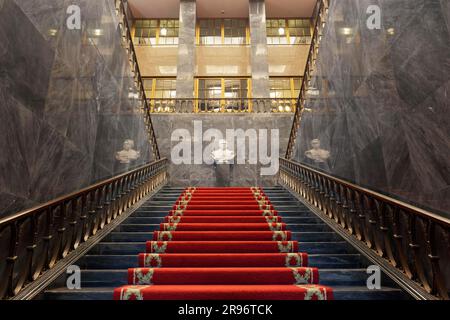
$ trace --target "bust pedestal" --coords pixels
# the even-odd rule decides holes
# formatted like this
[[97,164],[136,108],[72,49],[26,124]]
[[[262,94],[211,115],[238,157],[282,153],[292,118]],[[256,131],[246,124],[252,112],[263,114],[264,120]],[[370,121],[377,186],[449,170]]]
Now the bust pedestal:
[[214,165],[216,180],[215,186],[218,187],[226,187],[230,186],[233,170],[233,164],[229,164],[225,163],[226,164],[214,164]]

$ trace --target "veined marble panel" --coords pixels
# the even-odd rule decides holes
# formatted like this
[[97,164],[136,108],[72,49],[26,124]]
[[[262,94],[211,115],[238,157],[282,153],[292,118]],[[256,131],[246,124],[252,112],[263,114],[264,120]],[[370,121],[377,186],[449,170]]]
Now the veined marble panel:
[[[136,91],[126,51],[122,48],[120,31],[115,11],[114,0],[7,0],[0,3],[0,110],[2,114],[0,118],[0,217],[76,190],[152,160],[145,125],[135,95]],[[82,30],[68,30],[66,26],[67,10],[68,5],[78,5],[81,9]],[[118,160],[117,153],[123,149],[125,140],[132,140],[133,149],[140,152],[140,156],[126,164]]]
[[[422,0],[392,0],[388,1],[356,0],[333,0],[329,10],[329,17],[321,45],[315,73],[296,145],[296,159],[322,169],[332,174],[406,201],[450,216],[450,120],[449,116],[450,36],[448,25],[448,1]],[[381,7],[381,30],[371,30],[366,27],[367,7],[375,4]],[[311,149],[313,139],[320,139],[320,148],[329,152],[330,157],[321,162],[308,159],[306,152]]]

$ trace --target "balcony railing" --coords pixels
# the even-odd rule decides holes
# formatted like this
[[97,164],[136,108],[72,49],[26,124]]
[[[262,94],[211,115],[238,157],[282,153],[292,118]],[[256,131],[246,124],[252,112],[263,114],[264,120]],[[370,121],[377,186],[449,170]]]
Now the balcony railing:
[[344,180],[339,179],[304,165],[285,159],[280,159],[280,182],[292,191],[302,197],[332,222],[341,228],[345,234],[384,261],[389,268],[394,268],[400,276],[397,282],[419,299],[428,299],[427,294],[434,295],[444,299],[449,299],[450,268],[448,267],[450,262],[450,219],[359,186]]
[[296,103],[296,99],[280,99],[262,98],[260,99],[254,98],[232,99],[222,98],[215,99],[149,99],[148,103],[151,109],[151,113],[209,113],[213,114],[240,113],[292,113],[295,111]]
[[93,185],[71,194],[56,199],[35,207],[4,218],[0,219],[0,299],[7,297],[13,297],[19,293],[26,283],[34,281],[40,277],[45,271],[53,268],[57,262],[88,240],[141,199],[147,196],[166,183],[167,179],[167,161],[165,158]]
[[124,0],[115,0],[116,12],[119,18],[119,25],[122,37],[122,45],[127,51],[131,71],[134,77],[135,84],[138,89],[138,96],[141,106],[141,112],[143,113],[149,139],[150,143],[152,147],[153,157],[155,160],[160,159],[160,154],[151,118],[150,107],[148,103],[138,62],[132,38],[131,30],[124,2]]
[[329,0],[319,0],[317,3],[314,29],[312,37],[311,44],[303,77],[299,97],[297,101],[297,106],[295,112],[294,119],[289,139],[286,155],[287,160],[292,158],[292,156],[301,120],[302,114],[305,108],[306,97],[310,86],[319,51],[319,46],[322,39],[323,31],[325,27],[328,14]]

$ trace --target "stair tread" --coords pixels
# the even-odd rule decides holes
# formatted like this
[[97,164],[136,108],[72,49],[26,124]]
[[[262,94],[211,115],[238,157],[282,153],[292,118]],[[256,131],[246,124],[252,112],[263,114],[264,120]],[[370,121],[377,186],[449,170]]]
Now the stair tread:
[[[102,287],[83,287],[80,289],[75,290],[64,287],[59,287],[46,290],[47,293],[57,292],[70,293],[76,294],[78,292],[109,292],[113,293],[114,287]],[[380,288],[382,289],[373,290],[369,289],[365,286],[343,286],[335,285],[333,287],[333,291],[336,292],[340,291],[357,292],[385,291],[403,292],[399,288],[388,286]],[[281,286],[279,285],[244,285],[247,286]],[[199,285],[179,285],[185,287],[193,287],[193,286],[197,287]],[[158,285],[161,286],[178,286],[176,285]],[[202,285],[205,286],[217,286],[215,285]],[[291,286],[290,284],[285,286]],[[227,286],[226,284],[222,286]]]
[[[404,297],[403,291],[394,285],[382,286],[381,290],[369,290],[365,285],[367,276],[364,257],[336,233],[322,220],[282,187],[272,187],[264,190],[281,219],[286,225],[286,230],[291,232],[293,241],[298,241],[298,253],[308,253],[308,267],[319,267],[319,285],[332,286],[335,299],[376,299]],[[45,291],[45,297],[67,299],[113,299],[113,290],[119,286],[127,285],[127,274],[129,268],[138,268],[138,253],[146,253],[146,241],[151,241],[153,233],[159,230],[160,223],[165,223],[165,218],[182,192],[186,188],[174,188],[166,186],[134,212],[78,261],[83,275],[82,279],[83,285],[81,290],[71,290],[64,287],[56,287]],[[250,267],[227,267],[227,269],[278,269],[283,269],[287,267],[256,266]],[[242,284],[251,287],[283,286],[279,284]],[[186,291],[191,286],[199,287],[192,284],[178,284]],[[215,269],[218,267],[189,267],[189,269]],[[206,230],[200,232],[231,232],[224,230]],[[181,269],[175,263],[165,269]],[[177,232],[200,233],[195,230],[189,231],[176,231]],[[201,286],[218,286],[213,284],[205,284]],[[248,233],[248,231],[231,231],[234,232]],[[157,286],[168,286],[166,283]],[[209,225],[207,221],[202,225]],[[284,286],[293,286],[286,283]],[[229,284],[235,286],[239,284]]]

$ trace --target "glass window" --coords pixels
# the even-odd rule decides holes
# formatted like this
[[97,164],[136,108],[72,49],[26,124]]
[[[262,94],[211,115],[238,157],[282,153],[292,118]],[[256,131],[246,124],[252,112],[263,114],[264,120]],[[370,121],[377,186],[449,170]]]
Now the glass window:
[[199,81],[198,94],[199,99],[220,99],[222,96],[222,88],[221,79],[200,79]]
[[208,111],[215,111],[217,112],[221,110],[222,87],[222,83],[221,79],[199,79],[198,86],[198,99],[199,97],[198,106],[199,111],[203,112]]
[[291,82],[290,78],[280,78],[278,79],[270,79],[270,97],[273,99],[281,99],[292,98],[291,83]]
[[200,20],[200,44],[207,45],[218,45],[222,44],[221,25],[221,20],[213,19],[206,19],[204,20]]
[[267,43],[273,45],[288,44],[288,40],[286,34],[286,20],[284,19],[268,19],[267,22]]
[[288,27],[290,42],[290,44],[309,44],[311,39],[310,19],[291,19],[289,20],[288,21]]
[[242,45],[246,44],[246,32],[247,24],[245,20],[239,19],[224,19],[224,44],[237,45]]
[[212,111],[216,112],[223,111],[229,111],[246,110],[248,107],[248,102],[246,99],[248,96],[248,79],[199,79],[198,84],[198,107],[199,111]]
[[295,111],[296,101],[299,95],[301,83],[301,78],[271,78],[270,81],[270,96],[272,100],[272,112],[291,112]]
[[267,19],[267,43],[270,45],[297,44],[309,44],[311,39],[310,19]]
[[159,33],[159,43],[157,44],[164,45],[174,45],[178,44],[179,26],[179,21],[177,20],[160,20]]
[[176,98],[176,79],[143,78],[143,83],[145,92],[148,99],[152,98],[159,99],[172,99]]
[[300,94],[302,78],[293,78],[293,98],[298,98]]
[[176,98],[176,79],[155,79],[156,83],[155,84],[154,98],[157,99],[172,99]]
[[300,91],[301,84],[301,80],[300,76],[295,78],[274,78],[270,79],[270,97],[273,99],[297,99],[299,95]]
[[204,45],[245,45],[247,42],[247,20],[243,19],[201,19],[199,22],[199,44]]
[[179,24],[179,20],[168,19],[164,19],[160,20],[156,19],[148,19],[144,20],[135,20],[135,28],[134,43],[138,45],[174,45],[178,44]]
[[240,99],[247,98],[248,94],[247,81],[247,79],[225,79],[224,82],[224,97],[227,99]]
[[150,98],[152,96],[153,80],[154,79],[143,79],[143,84],[145,93],[147,98]]

